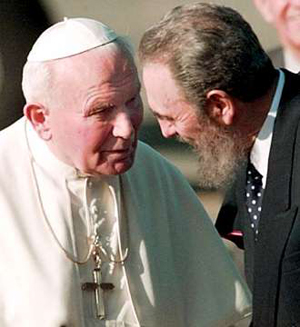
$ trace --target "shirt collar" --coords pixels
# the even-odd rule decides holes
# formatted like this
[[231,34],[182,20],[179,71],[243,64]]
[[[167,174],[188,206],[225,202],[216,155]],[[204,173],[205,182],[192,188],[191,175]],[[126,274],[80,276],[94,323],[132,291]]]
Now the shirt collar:
[[272,102],[269,112],[261,129],[256,139],[250,154],[250,160],[255,167],[258,171],[263,177],[263,188],[265,187],[267,174],[268,170],[268,163],[273,133],[274,124],[276,117],[282,93],[285,81],[285,76],[283,72],[279,69],[279,79],[277,85],[276,91],[274,96]]
[[284,49],[283,53],[284,59],[284,65],[286,69],[295,73],[298,73],[300,68],[300,62],[299,58],[298,58],[288,49]]

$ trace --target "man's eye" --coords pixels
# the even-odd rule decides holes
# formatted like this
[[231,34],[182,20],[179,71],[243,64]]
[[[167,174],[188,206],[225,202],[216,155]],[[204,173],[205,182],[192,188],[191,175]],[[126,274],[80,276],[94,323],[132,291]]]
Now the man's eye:
[[89,116],[100,115],[101,115],[107,112],[112,110],[114,107],[113,105],[109,105],[107,106],[102,106],[94,109],[90,112]]
[[132,97],[128,102],[127,100],[127,104],[131,104],[135,102],[137,98],[137,96]]

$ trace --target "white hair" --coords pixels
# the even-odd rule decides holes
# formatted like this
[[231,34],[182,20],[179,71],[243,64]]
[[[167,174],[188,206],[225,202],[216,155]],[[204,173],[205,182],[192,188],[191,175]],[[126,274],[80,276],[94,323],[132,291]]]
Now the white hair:
[[51,87],[51,71],[50,67],[49,62],[26,62],[23,69],[22,87],[23,93],[27,103],[34,102],[38,102],[43,104],[48,102],[49,94]]

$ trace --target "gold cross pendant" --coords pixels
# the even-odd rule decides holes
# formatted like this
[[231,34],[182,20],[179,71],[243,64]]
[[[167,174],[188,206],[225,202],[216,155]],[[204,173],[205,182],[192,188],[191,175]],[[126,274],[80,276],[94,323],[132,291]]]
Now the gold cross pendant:
[[82,290],[90,291],[94,291],[95,302],[96,306],[96,317],[101,320],[105,319],[105,315],[104,296],[104,291],[113,290],[115,286],[111,283],[103,283],[102,280],[101,269],[98,267],[93,270],[93,282],[87,282],[83,284],[82,285]]

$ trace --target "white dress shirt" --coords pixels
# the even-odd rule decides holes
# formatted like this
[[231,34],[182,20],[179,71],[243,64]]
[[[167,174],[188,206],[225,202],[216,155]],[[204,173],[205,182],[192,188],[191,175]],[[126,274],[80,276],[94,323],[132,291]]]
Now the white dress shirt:
[[292,72],[297,73],[300,71],[300,58],[295,57],[295,56],[292,52],[287,49],[283,49],[284,65],[285,68]]
[[279,68],[279,77],[275,94],[273,98],[271,106],[269,112],[261,129],[256,139],[250,154],[250,160],[257,170],[263,176],[262,181],[262,187],[265,188],[267,178],[269,157],[272,139],[273,134],[273,130],[278,108],[280,101],[285,81],[285,77],[283,72]]

